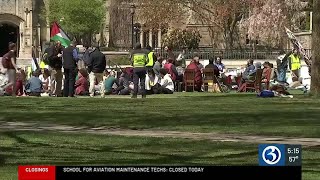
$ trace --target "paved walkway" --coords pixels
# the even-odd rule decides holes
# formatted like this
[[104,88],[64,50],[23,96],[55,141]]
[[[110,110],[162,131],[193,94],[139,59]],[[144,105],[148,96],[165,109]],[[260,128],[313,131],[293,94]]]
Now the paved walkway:
[[8,122],[0,121],[0,131],[6,131],[10,130],[15,131],[36,131],[41,132],[46,131],[69,133],[81,133],[94,134],[107,135],[128,136],[151,137],[159,137],[180,138],[196,140],[206,140],[228,142],[233,142],[256,143],[266,143],[289,144],[300,144],[304,146],[320,146],[320,138],[299,138],[291,137],[269,136],[259,136],[249,135],[231,134],[209,133],[198,133],[175,131],[149,130],[140,130],[118,129],[111,128],[105,127],[100,127],[94,128],[83,126],[72,126],[66,125],[48,124],[44,124],[27,122]]

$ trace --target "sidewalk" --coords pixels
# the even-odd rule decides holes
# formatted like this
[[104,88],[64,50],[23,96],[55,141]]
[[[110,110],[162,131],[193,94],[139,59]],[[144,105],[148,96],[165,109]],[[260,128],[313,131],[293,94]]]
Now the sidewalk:
[[44,132],[49,131],[67,133],[79,133],[103,135],[130,136],[144,137],[179,138],[197,140],[206,140],[226,142],[254,143],[258,144],[262,143],[266,143],[270,144],[274,143],[279,144],[299,144],[303,146],[320,146],[320,138],[299,138],[291,137],[269,136],[259,136],[251,135],[231,134],[209,133],[198,133],[175,131],[170,131],[148,130],[141,130],[119,129],[104,127],[105,126],[94,128],[83,126],[73,126],[53,124],[48,124],[13,122],[6,122],[0,121],[0,131],[27,131]]

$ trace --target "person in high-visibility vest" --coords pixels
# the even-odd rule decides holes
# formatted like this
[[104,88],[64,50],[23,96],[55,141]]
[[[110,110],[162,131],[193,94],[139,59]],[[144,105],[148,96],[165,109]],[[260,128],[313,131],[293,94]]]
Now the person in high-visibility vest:
[[152,69],[153,69],[154,64],[157,60],[157,58],[155,54],[152,50],[151,46],[148,45],[146,48],[148,52],[149,50],[148,56],[148,60],[149,60],[147,64],[146,65],[147,70]]
[[140,79],[141,92],[142,98],[146,98],[145,84],[146,72],[146,63],[147,65],[149,61],[148,58],[148,54],[149,52],[144,49],[141,49],[141,45],[139,42],[135,47],[131,54],[131,62],[134,69],[133,70],[133,76],[134,90],[132,98],[137,98],[137,96],[139,88],[139,81]]
[[299,55],[298,50],[294,49],[292,54],[288,57],[290,58],[289,65],[290,70],[293,72],[294,77],[292,77],[293,82],[298,80],[300,76],[301,63],[301,59]]

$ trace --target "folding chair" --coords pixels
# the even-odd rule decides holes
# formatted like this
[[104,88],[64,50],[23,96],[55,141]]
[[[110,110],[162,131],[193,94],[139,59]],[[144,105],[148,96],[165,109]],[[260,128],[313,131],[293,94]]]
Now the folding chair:
[[192,90],[194,91],[195,82],[194,78],[195,80],[195,72],[194,70],[186,69],[184,73],[184,79],[185,87],[185,91],[186,91],[189,89],[187,88],[192,86]]
[[212,83],[212,89],[214,89],[215,78],[213,77],[215,77],[214,73],[214,69],[212,68],[206,68],[208,69],[204,69],[203,72],[203,83],[204,89],[205,91],[209,91],[209,87],[210,85],[208,84]]
[[260,92],[261,90],[262,78],[262,74],[263,70],[261,69],[257,69],[255,79],[253,80],[246,80],[245,83],[245,91],[247,92],[249,90],[255,90],[256,92]]

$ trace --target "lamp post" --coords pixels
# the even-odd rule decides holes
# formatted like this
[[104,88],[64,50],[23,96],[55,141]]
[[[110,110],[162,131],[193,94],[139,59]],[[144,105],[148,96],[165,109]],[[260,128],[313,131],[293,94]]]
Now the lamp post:
[[37,41],[38,47],[38,55],[40,59],[41,55],[41,26],[39,23],[36,25],[37,31],[37,37],[38,43]]
[[132,48],[134,48],[134,16],[136,7],[133,3],[130,7],[131,17],[131,39],[132,43],[131,41],[132,45]]
[[135,42],[138,42],[138,37],[140,33],[141,26],[140,23],[135,23],[134,26],[134,30]]

